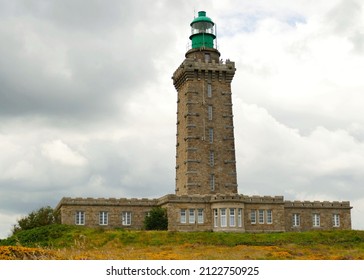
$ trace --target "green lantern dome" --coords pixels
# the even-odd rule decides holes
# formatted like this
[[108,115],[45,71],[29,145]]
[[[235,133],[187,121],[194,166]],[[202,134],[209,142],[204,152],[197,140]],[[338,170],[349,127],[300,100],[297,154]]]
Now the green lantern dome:
[[214,23],[210,18],[206,16],[206,12],[204,11],[199,11],[198,13],[198,17],[197,17],[190,23],[191,29],[192,36],[191,34],[190,39],[192,42],[192,48],[202,48],[200,47],[214,48],[214,40],[216,37],[215,32]]

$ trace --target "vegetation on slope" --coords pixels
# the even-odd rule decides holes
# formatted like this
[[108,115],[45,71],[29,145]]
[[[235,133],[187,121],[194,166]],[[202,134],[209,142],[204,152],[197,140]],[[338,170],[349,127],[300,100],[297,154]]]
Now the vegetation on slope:
[[[46,250],[43,255],[34,254],[34,258],[65,259],[364,259],[364,231],[318,231],[298,233],[242,233],[206,232],[179,232],[157,231],[130,231],[122,229],[107,230],[102,228],[90,228],[56,224],[40,227],[21,231],[4,240],[0,240],[0,258],[8,258],[21,259],[21,251],[31,248],[35,250]],[[3,251],[16,250],[17,247],[20,253],[12,254],[2,254]],[[27,251],[28,257],[33,256]],[[10,250],[8,246],[12,246]]]

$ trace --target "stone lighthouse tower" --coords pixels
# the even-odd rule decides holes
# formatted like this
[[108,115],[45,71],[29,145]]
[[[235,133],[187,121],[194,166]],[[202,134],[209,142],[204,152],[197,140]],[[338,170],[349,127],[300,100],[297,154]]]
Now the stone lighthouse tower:
[[191,24],[191,47],[185,55],[185,59],[174,73],[172,79],[178,94],[177,105],[177,133],[176,156],[176,195],[191,195],[232,194],[237,193],[237,180],[235,154],[231,83],[236,70],[234,62],[228,61],[224,62],[220,60],[220,54],[215,43],[216,31],[214,22],[208,17],[204,11],[200,11]]

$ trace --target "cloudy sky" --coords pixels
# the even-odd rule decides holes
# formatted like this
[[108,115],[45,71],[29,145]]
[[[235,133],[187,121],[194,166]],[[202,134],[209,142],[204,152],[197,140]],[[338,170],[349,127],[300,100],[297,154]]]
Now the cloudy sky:
[[218,45],[222,58],[235,61],[237,70],[233,83],[233,97],[239,192],[248,195],[284,195],[287,200],[351,200],[354,229],[364,229],[364,6],[361,0],[272,0],[268,1],[230,0],[221,1],[113,0],[0,0],[0,238],[6,237],[18,218],[42,206],[56,206],[61,197],[157,197],[174,192],[176,93],[170,76],[183,60],[190,32],[189,24],[198,10],[205,10],[217,25]]

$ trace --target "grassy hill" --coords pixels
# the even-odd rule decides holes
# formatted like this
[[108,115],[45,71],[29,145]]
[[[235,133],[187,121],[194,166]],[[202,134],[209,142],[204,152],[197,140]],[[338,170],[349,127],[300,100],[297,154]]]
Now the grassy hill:
[[364,259],[364,231],[320,231],[297,233],[256,233],[192,232],[142,231],[129,231],[121,229],[107,230],[100,228],[93,229],[82,227],[62,225],[52,225],[24,231],[0,241],[0,259],[120,259]]

